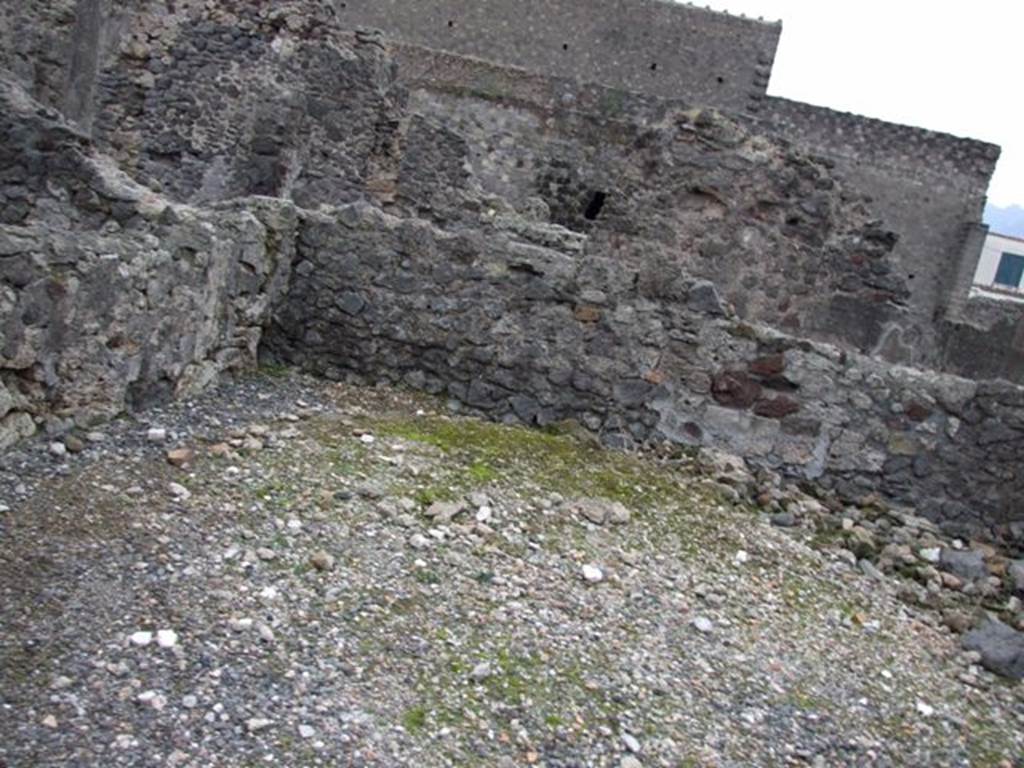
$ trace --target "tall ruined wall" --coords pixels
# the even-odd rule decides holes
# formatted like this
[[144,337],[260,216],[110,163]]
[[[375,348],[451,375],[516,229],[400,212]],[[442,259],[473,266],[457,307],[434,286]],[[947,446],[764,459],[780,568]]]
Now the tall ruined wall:
[[35,431],[40,424],[58,430],[204,387],[224,371],[252,365],[271,304],[282,296],[290,267],[295,214],[287,204],[250,201],[246,205],[202,210],[177,205],[128,179],[105,158],[93,154],[88,139],[33,101],[14,82],[0,78],[0,184],[5,222],[0,228],[0,448]]
[[340,34],[329,6],[316,3],[261,3],[177,3],[174,14],[161,10],[136,14],[125,30],[118,56],[99,70],[94,134],[98,143],[144,182],[157,185],[173,198],[188,201],[209,201],[254,194],[288,197],[307,207],[356,200],[379,165],[388,163],[388,131],[398,105],[391,101],[392,65],[377,41]]
[[336,0],[340,22],[347,27],[369,26],[382,30],[387,37],[427,48],[490,60],[542,75],[580,80],[667,98],[687,97],[696,103],[742,111],[756,111],[765,93],[782,26],[697,8],[665,0],[590,0],[584,4],[575,0],[441,0]]
[[[955,280],[970,226],[981,221],[988,184],[999,156],[999,147],[990,144],[868,118],[773,97],[766,100],[757,122],[760,129],[834,162],[836,173],[871,200],[867,203],[872,214],[900,236],[892,255],[894,267],[910,286],[909,317],[898,324],[883,325],[871,351],[883,354],[887,359],[922,366],[942,365],[943,333],[939,323],[969,287]],[[848,323],[850,318],[836,317],[837,326]],[[969,367],[957,369],[971,376]]]
[[749,124],[714,112],[594,87],[578,90],[570,103],[560,96],[572,84],[543,77],[521,79],[489,65],[432,53],[403,73],[400,79],[411,89],[410,106],[413,116],[402,128],[402,157],[394,197],[400,209],[446,222],[455,217],[467,192],[490,195],[524,213],[583,232],[628,264],[660,263],[713,280],[741,316],[865,351],[875,346],[886,325],[904,323],[910,284],[890,263],[893,236],[875,222],[857,191],[821,163],[779,141],[752,132]]
[[585,237],[558,226],[526,223],[515,217],[494,217],[470,231],[447,232],[426,221],[390,216],[369,205],[354,205],[329,214],[308,214],[301,225],[292,288],[267,339],[267,352],[328,377],[391,381],[452,397],[491,417],[544,425],[569,417],[602,434],[607,442],[621,445],[661,439],[727,449],[795,477],[814,478],[852,497],[874,491],[917,506],[923,514],[967,527],[996,526],[1019,518],[1024,479],[1017,470],[1024,447],[1024,390],[1007,384],[984,384],[892,366],[740,322],[726,313],[711,283],[652,265],[637,270],[608,252],[591,249]]

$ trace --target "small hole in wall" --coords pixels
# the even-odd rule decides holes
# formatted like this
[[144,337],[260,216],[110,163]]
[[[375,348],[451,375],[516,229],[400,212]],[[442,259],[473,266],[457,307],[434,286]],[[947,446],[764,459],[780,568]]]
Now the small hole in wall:
[[716,78],[716,82],[719,84],[724,84],[725,80],[723,76],[719,76],[717,77]]
[[570,46],[566,43],[563,43],[562,46],[562,50],[564,51],[568,51],[569,47]]
[[909,274],[907,279],[910,280],[914,280],[915,278],[915,274]]
[[455,26],[455,22],[452,20],[448,20],[447,25],[449,28],[453,28]]
[[603,208],[607,198],[607,194],[602,191],[595,191],[592,195],[584,212],[584,218],[591,221],[596,220]]
[[652,72],[657,70],[658,66],[657,63],[653,63],[650,65],[650,69]]

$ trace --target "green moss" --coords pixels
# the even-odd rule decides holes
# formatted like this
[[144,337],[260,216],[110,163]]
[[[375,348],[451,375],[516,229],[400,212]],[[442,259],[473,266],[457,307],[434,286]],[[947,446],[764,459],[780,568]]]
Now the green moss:
[[272,379],[280,379],[288,377],[292,371],[291,367],[281,363],[273,362],[261,362],[258,369],[259,374]]
[[527,481],[538,490],[559,493],[565,496],[594,496],[619,501],[634,508],[649,508],[692,495],[693,488],[686,488],[678,474],[652,462],[621,453],[610,452],[572,436],[472,420],[456,420],[439,417],[423,417],[409,420],[384,420],[373,425],[378,434],[431,446],[452,457],[449,473],[413,490],[413,495],[422,503],[451,499],[461,493],[490,483]]
[[403,727],[410,733],[417,733],[425,729],[427,722],[427,711],[425,707],[421,706],[415,706],[405,711],[402,716],[401,721]]

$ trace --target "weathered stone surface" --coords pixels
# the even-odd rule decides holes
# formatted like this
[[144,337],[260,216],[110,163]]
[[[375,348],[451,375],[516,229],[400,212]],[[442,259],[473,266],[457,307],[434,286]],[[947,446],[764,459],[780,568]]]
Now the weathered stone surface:
[[[816,480],[853,499],[873,491],[909,504],[931,518],[971,528],[1018,521],[1024,432],[1024,398],[1012,384],[983,384],[887,365],[849,350],[876,348],[885,322],[901,319],[908,286],[889,261],[893,238],[871,218],[851,183],[780,141],[753,133],[749,123],[709,111],[628,98],[613,121],[597,90],[571,109],[554,99],[512,100],[433,84],[406,97],[379,38],[339,31],[325,2],[274,4],[143,4],[123,16],[112,46],[95,62],[95,144],[5,80],[0,91],[0,171],[4,224],[0,232],[0,443],[13,441],[42,423],[56,430],[203,387],[227,371],[253,364],[258,351],[333,378],[398,382],[460,401],[490,417],[543,425],[572,418],[619,447],[664,440],[729,450],[792,477]],[[844,348],[808,340],[804,335],[841,341]]]
[[939,566],[966,581],[973,581],[987,577],[989,573],[982,553],[974,550],[965,550],[961,551],[950,549],[943,549],[940,556]]
[[[993,429],[982,421],[962,422],[957,414],[991,410],[995,398],[1008,399],[1004,390],[987,391],[937,374],[899,368],[740,322],[733,316],[714,317],[691,309],[686,282],[670,294],[642,270],[608,255],[598,243],[586,242],[587,259],[576,259],[574,232],[545,229],[546,247],[530,244],[529,225],[492,219],[477,222],[490,247],[458,261],[447,257],[462,244],[462,234],[358,204],[333,214],[304,214],[297,253],[300,266],[267,340],[267,352],[326,376],[413,382],[429,391],[445,393],[496,419],[515,418],[536,424],[571,419],[587,424],[615,445],[662,439],[722,448],[799,478],[814,478],[855,499],[872,490],[914,506],[928,518],[967,525],[995,525],[1014,519],[1021,480],[1015,466],[1024,445],[1024,433],[1016,432],[1003,443],[985,438]],[[335,286],[365,286],[366,310],[354,317],[334,307]],[[584,324],[575,319],[584,286],[603,295],[600,320]],[[936,403],[923,422],[898,416],[905,402]],[[690,385],[698,375],[712,382],[711,393]],[[358,262],[345,254],[365,254]],[[986,473],[971,471],[983,462]]]
[[997,620],[989,620],[979,628],[964,635],[962,640],[963,648],[981,653],[981,662],[987,669],[1004,676],[1019,679],[1024,678],[1024,633],[1017,631]]
[[9,80],[0,80],[0,178],[26,171],[24,199],[29,203],[21,222],[0,226],[0,444],[30,433],[36,420],[61,428],[203,388],[223,373],[253,365],[269,306],[285,291],[296,221],[295,208],[285,201],[252,200],[244,204],[203,210],[177,205],[128,179],[101,157],[92,155],[87,140],[51,112],[45,111]]

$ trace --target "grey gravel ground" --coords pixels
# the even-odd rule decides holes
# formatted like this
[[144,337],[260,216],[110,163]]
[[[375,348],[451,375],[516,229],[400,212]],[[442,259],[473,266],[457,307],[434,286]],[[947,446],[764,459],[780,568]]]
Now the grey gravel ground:
[[66,441],[37,440],[3,457],[0,471],[0,766],[777,766],[1024,766],[1024,689],[976,669],[935,613],[899,600],[899,583],[813,548],[788,531],[791,521],[756,512],[681,456],[641,457],[601,451],[583,440],[453,417],[440,403],[386,390],[357,389],[288,375],[253,377],[189,402],[105,425]]

